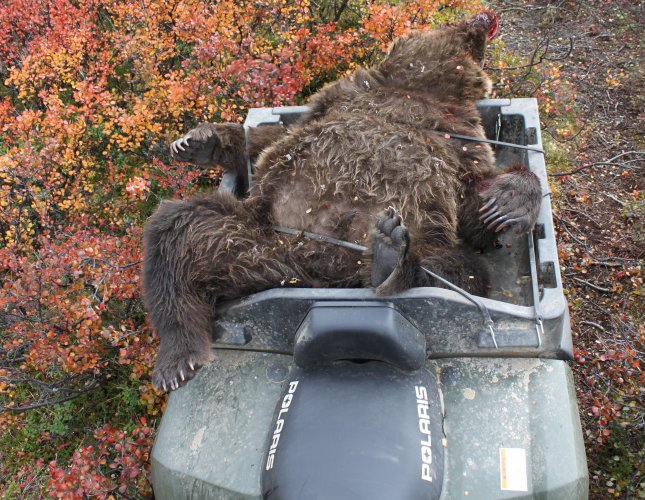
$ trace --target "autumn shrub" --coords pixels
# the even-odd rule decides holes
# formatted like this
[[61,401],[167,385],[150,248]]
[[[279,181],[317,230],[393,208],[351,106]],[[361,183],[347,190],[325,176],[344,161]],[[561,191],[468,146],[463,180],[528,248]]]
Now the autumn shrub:
[[481,8],[480,3],[462,0],[416,0],[400,2],[358,0],[321,2],[274,0],[256,2],[233,0],[4,0],[0,5],[0,349],[0,487],[9,498],[50,496],[66,498],[140,497],[150,495],[147,473],[149,451],[165,400],[150,385],[150,371],[155,355],[155,338],[146,324],[140,296],[141,226],[161,198],[181,198],[218,183],[219,169],[199,170],[169,161],[167,144],[197,121],[241,121],[249,107],[299,104],[324,83],[382,56],[392,38],[413,28],[456,19]]

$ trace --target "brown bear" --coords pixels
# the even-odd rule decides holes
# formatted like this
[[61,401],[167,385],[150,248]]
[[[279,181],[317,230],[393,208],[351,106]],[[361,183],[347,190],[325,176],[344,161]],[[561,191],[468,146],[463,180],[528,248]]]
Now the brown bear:
[[[458,140],[446,134],[485,137],[475,102],[489,95],[491,84],[481,65],[487,40],[497,35],[497,16],[486,11],[465,22],[410,34],[394,41],[384,61],[370,69],[361,69],[316,93],[309,102],[310,113],[290,128],[260,127],[246,137],[240,124],[203,124],[172,145],[174,156],[200,164],[221,163],[224,167],[244,173],[248,154],[256,165],[252,188],[244,200],[218,191],[186,201],[164,201],[145,226],[144,297],[151,320],[161,340],[153,376],[154,385],[165,390],[179,387],[210,359],[214,303],[275,287],[343,287],[374,286],[379,295],[393,294],[411,287],[437,285],[419,266],[425,266],[474,294],[487,295],[487,272],[477,252],[503,230],[529,231],[535,223],[541,200],[539,179],[520,166],[494,175],[494,157],[488,144]],[[274,231],[275,225],[306,231],[373,248],[373,255],[366,257],[351,249]]]

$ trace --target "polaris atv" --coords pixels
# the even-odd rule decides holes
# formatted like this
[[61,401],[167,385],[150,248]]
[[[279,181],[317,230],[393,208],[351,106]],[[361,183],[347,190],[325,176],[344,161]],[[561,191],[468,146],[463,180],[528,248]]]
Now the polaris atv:
[[[532,99],[482,100],[478,105],[500,169],[520,163],[529,167],[541,180],[545,196],[536,228],[529,236],[502,233],[499,246],[484,254],[491,264],[493,288],[490,298],[473,297],[457,289],[415,288],[390,298],[376,297],[371,289],[272,289],[218,306],[214,335],[215,362],[202,369],[193,381],[170,395],[152,454],[152,480],[156,499],[198,499],[374,500],[547,498],[582,499],[588,496],[588,474],[572,375],[566,361],[573,358],[568,310],[560,277],[536,101]],[[305,107],[251,109],[244,127],[294,122]],[[238,181],[228,173],[219,188],[233,190]]]

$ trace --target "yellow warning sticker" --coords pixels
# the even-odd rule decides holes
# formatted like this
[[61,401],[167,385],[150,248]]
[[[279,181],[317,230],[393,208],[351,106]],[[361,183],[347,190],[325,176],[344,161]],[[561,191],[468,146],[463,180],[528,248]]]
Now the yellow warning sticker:
[[501,490],[528,492],[527,475],[526,454],[525,449],[519,448],[500,448],[500,478]]

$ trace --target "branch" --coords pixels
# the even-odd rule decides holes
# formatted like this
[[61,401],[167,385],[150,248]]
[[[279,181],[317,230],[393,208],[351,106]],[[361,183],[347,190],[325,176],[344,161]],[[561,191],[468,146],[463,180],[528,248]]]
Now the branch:
[[610,194],[606,193],[604,193],[605,196],[611,199],[619,204],[624,207],[625,205],[626,204],[614,196]]
[[508,2],[509,7],[503,8],[496,11],[501,14],[505,12],[518,11],[525,12],[543,10],[557,10],[562,7],[551,5],[542,6],[528,5],[524,5],[513,3]]
[[[95,389],[102,383],[103,379],[100,375],[97,379],[93,375],[87,376],[80,375],[79,377],[73,376],[49,384],[30,377],[3,377],[1,380],[9,382],[13,384],[29,384],[39,388],[40,395],[37,401],[16,406],[0,405],[0,414],[4,412],[10,412],[17,413],[44,407],[53,406],[76,398]],[[66,382],[76,380],[84,385],[81,387],[72,388],[63,386]]]
[[[566,176],[575,174],[592,167],[601,166],[614,166],[628,169],[632,169],[636,168],[624,163],[606,162],[594,162],[596,163],[587,164],[580,167],[570,172],[562,172],[551,174],[547,174],[552,177]],[[637,170],[640,170],[640,168],[636,167]]]
[[560,225],[571,238],[582,248],[591,256],[593,256],[593,252],[589,249],[586,243],[578,239],[569,229],[562,217],[558,217],[555,213],[552,214],[554,219],[557,220]]
[[[534,50],[529,60],[528,64],[523,65],[498,68],[500,67],[492,67],[486,66],[485,69],[489,71],[503,71],[529,68],[529,71],[518,79],[524,79],[530,74],[530,69],[541,64],[544,60],[551,61],[556,61],[563,60],[569,57],[573,51],[574,47],[574,37],[568,37],[569,47],[564,55],[556,57],[548,57],[550,46],[550,38],[547,37],[538,44]],[[537,55],[541,48],[543,49],[539,57]]]
[[346,8],[349,0],[343,0],[341,4],[335,14],[334,18],[334,22],[338,22],[339,21],[342,14]]
[[[538,65],[543,61],[547,51],[548,51],[548,38],[547,43],[544,49],[537,62],[535,60],[537,54],[539,50],[543,45],[544,40],[537,45],[532,54],[528,64],[524,65],[498,68],[485,66],[485,69],[489,71],[501,71],[531,68]],[[527,75],[525,74],[522,78],[523,78]]]
[[574,280],[592,288],[598,291],[606,293],[610,293],[613,291],[610,289],[601,287],[587,281],[579,278],[573,277]]
[[584,216],[587,220],[595,226],[600,229],[602,229],[602,226],[591,216],[585,212],[581,210],[571,208],[567,205],[561,206],[561,210]]
[[56,400],[46,400],[41,402],[23,405],[14,407],[0,406],[0,413],[6,412],[19,413],[39,408],[57,405],[71,400],[98,387],[99,385],[98,380],[97,382],[83,389]]
[[[582,166],[569,172],[560,172],[551,174],[547,174],[552,177],[566,176],[575,174],[581,171],[598,166],[615,166],[628,169],[634,169],[641,170],[641,168],[632,166],[627,164],[628,162],[614,162],[619,158],[628,154],[645,155],[645,151],[628,151],[615,156],[606,161],[590,163]],[[637,158],[633,160],[629,160],[629,162],[633,162],[644,161],[645,158]]]
[[584,320],[579,323],[583,324],[588,325],[596,328],[604,332],[606,332],[605,328],[604,328],[599,324],[594,322],[588,321],[584,321]]

